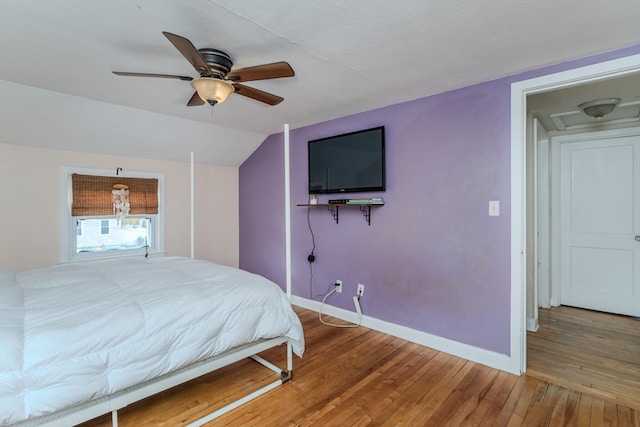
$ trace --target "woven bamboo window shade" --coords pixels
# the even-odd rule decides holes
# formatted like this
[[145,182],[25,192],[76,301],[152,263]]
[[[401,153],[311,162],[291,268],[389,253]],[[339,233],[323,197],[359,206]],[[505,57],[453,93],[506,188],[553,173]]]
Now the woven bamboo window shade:
[[72,216],[98,216],[113,215],[114,211],[112,199],[112,192],[114,184],[123,184],[129,186],[130,215],[149,214],[158,214],[158,179],[152,178],[130,178],[72,174]]

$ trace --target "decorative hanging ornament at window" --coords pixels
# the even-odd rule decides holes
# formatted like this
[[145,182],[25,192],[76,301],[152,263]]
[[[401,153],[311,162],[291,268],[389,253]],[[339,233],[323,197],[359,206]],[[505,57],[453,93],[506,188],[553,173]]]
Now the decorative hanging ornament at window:
[[114,213],[117,217],[117,221],[119,226],[121,224],[121,220],[128,215],[130,210],[129,195],[129,190],[127,185],[123,184],[114,184],[112,192],[112,200]]

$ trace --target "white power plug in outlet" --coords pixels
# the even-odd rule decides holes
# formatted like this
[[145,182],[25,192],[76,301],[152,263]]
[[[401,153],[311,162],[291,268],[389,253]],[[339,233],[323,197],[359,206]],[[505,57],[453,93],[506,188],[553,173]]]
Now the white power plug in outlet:
[[342,281],[340,280],[336,280],[334,284],[335,285],[335,289],[337,293],[341,293],[342,291]]
[[357,295],[358,297],[362,297],[364,292],[364,285],[359,283],[357,289]]
[[355,309],[361,324],[363,317],[363,315],[358,298],[357,296],[354,296],[353,299]]

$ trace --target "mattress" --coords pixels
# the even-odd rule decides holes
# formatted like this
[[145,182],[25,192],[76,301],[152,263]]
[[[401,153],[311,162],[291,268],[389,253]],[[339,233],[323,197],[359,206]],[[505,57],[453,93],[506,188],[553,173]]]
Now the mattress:
[[262,276],[205,261],[174,257],[147,259],[129,258],[81,263],[74,263],[19,273],[0,271],[0,424],[3,425],[48,414],[86,401],[99,398],[173,371],[241,345],[266,338],[287,337],[296,355],[301,356],[304,350],[304,338],[301,324],[280,287]]

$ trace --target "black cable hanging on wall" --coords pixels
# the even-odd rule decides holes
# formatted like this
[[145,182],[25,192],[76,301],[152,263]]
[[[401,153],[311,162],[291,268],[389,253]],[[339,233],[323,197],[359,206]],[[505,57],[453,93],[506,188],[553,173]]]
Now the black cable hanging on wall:
[[328,284],[328,288],[322,293],[313,296],[313,264],[316,259],[315,252],[316,246],[315,239],[315,235],[312,228],[310,218],[310,213],[311,209],[310,206],[307,206],[307,223],[308,227],[312,240],[312,252],[308,255],[307,260],[309,264],[309,295],[311,300],[318,298],[327,296],[331,290],[332,287],[335,287],[334,283]]

